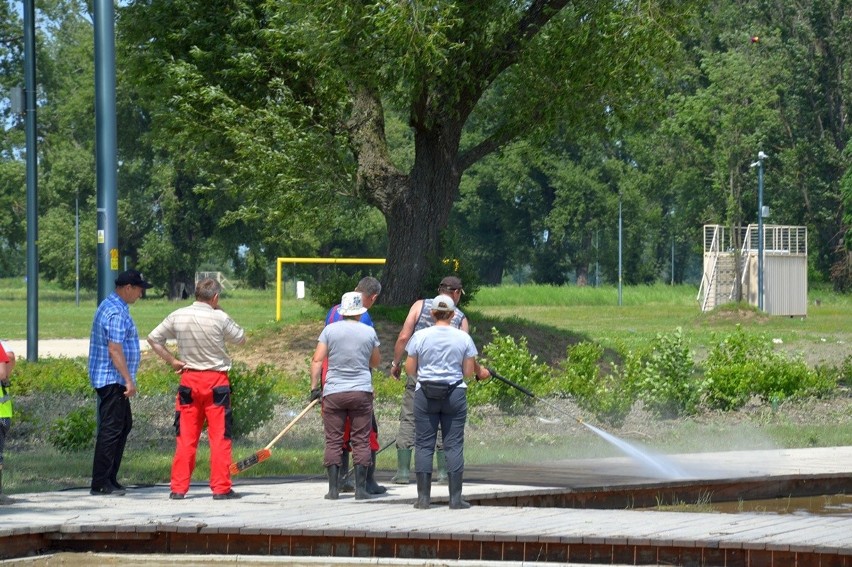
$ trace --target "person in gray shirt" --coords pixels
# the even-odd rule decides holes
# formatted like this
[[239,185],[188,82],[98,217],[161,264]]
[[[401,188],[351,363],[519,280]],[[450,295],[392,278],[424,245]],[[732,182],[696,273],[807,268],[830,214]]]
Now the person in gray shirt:
[[[369,438],[372,427],[373,402],[372,371],[380,363],[379,340],[374,328],[360,322],[360,317],[366,310],[360,292],[348,292],[342,296],[339,312],[343,319],[326,326],[321,333],[310,365],[311,387],[311,400],[322,397],[325,440],[324,463],[328,474],[329,490],[324,498],[334,500],[339,498],[339,475],[345,423],[350,420],[350,442],[355,471],[355,499],[365,499],[371,497],[366,488],[367,472],[372,460]],[[320,387],[323,363],[327,357],[328,363],[325,385]]]
[[464,379],[475,375],[477,350],[471,337],[465,332],[452,326],[451,321],[455,311],[455,302],[448,295],[438,295],[431,303],[431,312],[435,325],[414,332],[406,347],[405,371],[408,376],[416,376],[417,383],[414,397],[415,465],[418,499],[414,508],[429,509],[431,501],[431,482],[433,459],[439,426],[442,432],[446,457],[449,492],[449,507],[455,510],[471,506],[462,499],[464,431],[467,413],[466,385]]

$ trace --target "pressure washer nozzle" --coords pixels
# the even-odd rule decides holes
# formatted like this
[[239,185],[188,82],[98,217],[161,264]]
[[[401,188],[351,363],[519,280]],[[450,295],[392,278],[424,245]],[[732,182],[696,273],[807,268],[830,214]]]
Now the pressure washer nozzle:
[[580,424],[584,424],[583,420],[581,420],[583,419],[582,418],[578,418],[578,417],[574,419]]

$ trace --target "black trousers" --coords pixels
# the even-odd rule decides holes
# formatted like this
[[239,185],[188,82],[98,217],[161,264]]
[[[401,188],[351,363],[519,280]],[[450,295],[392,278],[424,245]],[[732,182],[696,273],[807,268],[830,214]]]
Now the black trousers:
[[116,484],[118,472],[123,456],[127,438],[132,428],[132,415],[130,401],[124,394],[127,389],[122,385],[116,383],[95,389],[99,398],[98,409],[98,426],[93,463],[91,488],[97,489]]

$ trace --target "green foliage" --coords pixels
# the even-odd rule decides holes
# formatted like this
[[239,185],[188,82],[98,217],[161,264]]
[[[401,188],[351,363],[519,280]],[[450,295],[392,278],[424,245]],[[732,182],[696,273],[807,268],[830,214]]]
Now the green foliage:
[[480,281],[475,262],[471,259],[469,251],[454,237],[445,232],[441,240],[442,258],[431,258],[425,281],[421,284],[420,297],[428,298],[435,297],[440,281],[447,276],[455,276],[460,278],[463,284],[465,293],[460,300],[460,307],[471,303],[479,290]]
[[[497,329],[492,329],[492,341],[483,347],[480,363],[493,369],[500,374],[528,389],[538,396],[542,396],[552,392],[554,388],[551,370],[546,364],[538,362],[537,357],[529,352],[526,338],[522,336],[518,342],[513,337],[501,335]],[[534,400],[516,389],[492,379],[487,383],[468,388],[468,400],[472,405],[489,403],[494,404],[507,412],[530,406]]]
[[771,356],[771,346],[765,336],[746,334],[741,326],[737,325],[736,330],[722,338],[709,352],[705,365],[704,379],[701,387],[704,403],[713,409],[734,410],[745,404],[751,396],[756,382],[756,378],[762,371],[764,364]]
[[91,386],[88,376],[87,361],[82,358],[48,358],[33,364],[20,356],[14,372],[15,395],[24,395],[36,392],[46,392],[72,394],[86,394],[91,393]]
[[96,421],[94,411],[89,407],[80,407],[68,413],[66,417],[57,419],[51,426],[48,436],[49,443],[62,453],[71,453],[82,450],[92,448],[96,430]]
[[593,414],[598,421],[617,427],[623,423],[633,404],[633,400],[626,382],[620,373],[603,373],[600,366],[604,350],[600,345],[587,342],[581,342],[568,348],[567,357],[562,366],[562,373],[558,380],[559,385],[567,393],[573,396],[578,406],[585,411]]
[[705,404],[714,409],[733,410],[743,406],[753,396],[757,396],[764,401],[777,402],[796,397],[827,394],[836,387],[838,371],[812,370],[802,360],[789,358],[773,351],[771,341],[764,335],[749,335],[738,325],[734,332],[726,336],[712,348],[705,363],[705,373],[701,388],[702,397]]
[[271,365],[261,364],[252,370],[247,365],[238,362],[234,364],[229,374],[232,394],[232,408],[234,416],[233,437],[239,438],[252,432],[273,418],[275,405],[280,401],[281,396],[275,393],[276,386],[281,377],[280,373]]
[[643,354],[634,354],[627,358],[634,358],[633,364],[628,364],[626,373],[629,384],[635,398],[642,401],[645,409],[660,417],[673,418],[683,415],[691,415],[697,412],[699,403],[699,382],[694,378],[695,366],[690,349],[680,327],[672,334],[658,334]]
[[846,386],[852,386],[852,355],[847,355],[844,359],[841,365],[839,370],[839,374],[837,378],[837,382]]
[[338,269],[328,270],[321,280],[315,283],[311,289],[310,298],[314,303],[327,310],[340,303],[341,298],[344,293],[354,290],[360,280],[363,276],[360,271],[350,274]]

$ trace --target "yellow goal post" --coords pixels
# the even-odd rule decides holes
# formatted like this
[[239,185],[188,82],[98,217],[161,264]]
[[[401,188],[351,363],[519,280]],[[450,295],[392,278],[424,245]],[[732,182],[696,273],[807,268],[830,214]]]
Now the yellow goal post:
[[383,258],[324,258],[316,257],[312,258],[288,257],[277,257],[276,274],[276,321],[280,321],[281,317],[282,299],[282,293],[283,289],[282,282],[283,264],[346,264],[350,265],[359,264],[385,264],[386,260]]

